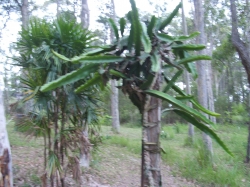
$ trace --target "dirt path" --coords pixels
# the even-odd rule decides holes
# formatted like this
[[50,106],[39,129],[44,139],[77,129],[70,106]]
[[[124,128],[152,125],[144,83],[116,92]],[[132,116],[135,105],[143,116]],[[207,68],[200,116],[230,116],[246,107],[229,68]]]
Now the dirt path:
[[[96,168],[96,173],[99,179],[95,179],[102,185],[96,185],[96,187],[125,187],[140,187],[140,167],[141,163],[140,158],[141,157],[132,155],[127,152],[126,148],[122,148],[113,146],[105,146],[100,150],[100,154],[102,154],[102,158],[101,161]],[[161,170],[162,168],[162,178],[164,187],[194,187],[198,186],[191,182],[190,182],[183,178],[174,176],[171,173],[171,168],[163,164]],[[91,187],[94,185],[89,185]]]
[[[126,148],[123,148],[115,146],[103,145],[105,146],[100,146],[99,151],[95,155],[92,162],[92,168],[84,172],[82,179],[82,185],[78,185],[73,181],[68,178],[67,182],[69,187],[79,186],[82,187],[140,187],[140,157],[132,154],[128,152]],[[43,160],[43,154],[42,149],[35,148],[19,147],[12,147],[13,162],[14,168],[14,182],[15,186],[22,187],[31,187],[40,186],[39,180],[43,166],[42,164]],[[162,169],[162,178],[164,187],[194,187],[198,186],[193,183],[188,181],[185,179],[171,174],[171,168],[163,164]]]

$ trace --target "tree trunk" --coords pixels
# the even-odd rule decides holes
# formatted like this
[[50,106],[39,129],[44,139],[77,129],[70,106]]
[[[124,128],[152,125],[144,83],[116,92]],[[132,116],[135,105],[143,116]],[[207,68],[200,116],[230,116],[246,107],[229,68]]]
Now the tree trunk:
[[[59,96],[60,91],[57,89],[55,92],[56,102],[55,100],[54,111],[54,137],[58,137],[59,135],[59,111],[60,99],[59,101],[60,95]],[[59,161],[60,163],[59,148],[59,143],[58,138],[55,138],[54,143],[54,153]],[[56,173],[55,175],[56,183],[56,187],[58,187],[60,183],[59,177]],[[56,170],[55,174],[57,171],[59,170]],[[55,168],[57,169],[59,168]]]
[[12,187],[13,185],[12,163],[11,154],[10,145],[6,128],[6,121],[4,109],[4,104],[2,90],[0,90],[0,186],[7,187]]
[[[198,62],[197,62],[198,82],[198,98],[199,102],[203,107],[208,108],[208,96],[206,84],[207,80],[206,79],[206,62],[204,61],[200,61]],[[194,0],[195,14],[195,24],[196,28],[200,33],[199,37],[197,37],[197,43],[201,44],[205,44],[205,40],[204,21],[204,13],[203,9],[202,0]],[[210,137],[207,134],[203,133],[203,138],[206,150],[207,150],[210,158],[212,158],[213,151],[212,148],[212,141]],[[200,54],[201,54],[205,53],[201,51]]]
[[[250,84],[250,53],[247,46],[240,38],[240,36],[238,30],[238,23],[236,9],[235,0],[230,0],[231,4],[230,8],[231,8],[232,27],[232,37],[231,35],[232,42],[238,53],[242,63],[243,67],[244,67],[247,74],[249,86]],[[249,163],[250,159],[250,124],[249,122],[248,135],[248,141],[246,158],[246,162]]]
[[[208,98],[208,109],[211,111],[215,112],[214,103],[214,97],[212,84],[213,80],[213,75],[212,77],[213,73],[212,66],[210,61],[208,61],[207,64],[207,82]],[[211,56],[212,56],[213,48],[213,39],[211,39],[210,42],[210,49],[208,54]],[[209,116],[210,120],[214,123],[216,123],[216,117],[214,116]]]
[[[63,91],[62,96],[62,97],[64,101],[61,101],[61,125],[60,134],[61,132],[60,139],[60,147],[59,145],[60,151],[60,162],[63,169],[64,167],[64,163],[65,141],[66,141],[65,138],[64,133],[66,121],[67,117],[66,119],[66,105],[65,103],[66,95]],[[63,171],[60,177],[61,185],[61,187],[64,187],[65,185],[65,175],[64,171]]]
[[[119,133],[120,129],[120,125],[119,108],[119,94],[117,86],[117,81],[115,80],[111,80],[111,107],[112,125],[112,129],[115,133]],[[115,22],[116,17],[115,8],[114,0],[111,0],[111,17]],[[110,36],[110,40],[113,41],[114,39],[114,34],[112,29],[111,28]]]
[[60,12],[60,0],[56,0],[57,8],[57,18]]
[[[186,69],[184,73],[184,83],[186,86],[185,90],[188,95],[191,95],[190,78],[189,74]],[[182,1],[182,23],[183,33],[184,35],[188,35],[186,20],[185,15],[184,9],[184,5],[183,0]],[[194,136],[194,126],[190,123],[188,123],[189,127],[188,132],[189,137],[191,141],[192,142],[193,142]],[[192,107],[192,103],[190,102],[188,102],[188,106],[191,107]]]
[[82,0],[81,13],[80,18],[81,16],[81,21],[83,28],[88,28],[89,26],[89,19],[90,21],[89,12],[88,4],[87,0]]
[[28,28],[29,18],[28,2],[28,0],[22,0],[21,12],[22,18],[22,24],[23,28],[27,29]]
[[[80,156],[79,162],[81,167],[88,168],[89,168],[90,164],[90,156],[91,158],[90,149],[91,145],[89,141],[88,134],[88,124],[85,122],[83,122],[82,127],[83,125],[82,137],[81,141]],[[88,28],[89,26],[89,14],[88,1],[86,0],[82,0],[81,12],[81,16],[80,16],[83,29],[84,28]]]
[[[246,36],[246,45],[249,52],[250,49],[250,23],[248,22],[246,22],[246,31],[244,32]],[[250,20],[250,5],[249,0],[246,0],[246,10],[243,12],[246,12],[247,16],[246,14],[246,20]]]
[[115,80],[111,80],[111,107],[112,123],[112,129],[115,133],[119,133],[120,132],[120,128],[119,111],[119,101],[118,88],[116,87],[117,81]]
[[[160,99],[147,95],[143,111],[142,118],[142,154],[142,158],[141,173],[142,171],[141,180],[141,187],[157,187],[162,186],[161,175],[161,157],[160,153],[161,151],[159,138],[160,134],[161,126],[160,122],[161,120],[161,106],[162,104]],[[159,90],[160,86],[161,78],[161,74],[157,73],[155,77],[155,81],[150,89]]]
[[248,134],[247,147],[247,152],[245,162],[248,163],[250,162],[250,125],[249,123],[248,130]]
[[86,123],[85,126],[83,130],[81,139],[82,145],[80,151],[80,158],[79,160],[80,166],[85,168],[89,168],[90,164],[90,149],[91,145],[88,138],[88,126]]

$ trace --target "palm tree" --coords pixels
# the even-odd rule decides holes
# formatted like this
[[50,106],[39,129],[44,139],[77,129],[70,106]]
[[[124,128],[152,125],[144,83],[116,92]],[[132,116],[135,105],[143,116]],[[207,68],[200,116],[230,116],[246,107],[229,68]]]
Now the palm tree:
[[[73,90],[77,87],[85,82],[81,80],[50,92],[44,93],[39,90],[42,85],[48,82],[55,80],[59,77],[77,69],[81,65],[72,63],[64,63],[60,58],[53,56],[52,50],[61,53],[70,58],[88,51],[91,43],[94,39],[94,35],[86,30],[82,29],[81,25],[77,23],[75,17],[69,12],[61,13],[57,20],[52,23],[36,18],[32,18],[28,29],[23,29],[16,47],[21,56],[15,58],[17,64],[23,68],[25,73],[25,77],[21,79],[24,91],[27,94],[23,101],[33,99],[33,106],[28,114],[18,126],[35,135],[40,135],[44,137],[45,149],[44,148],[45,162],[48,167],[48,171],[51,178],[51,186],[54,186],[53,174],[58,170],[60,174],[60,178],[55,179],[56,186],[64,186],[65,168],[65,156],[72,157],[72,153],[83,149],[89,151],[89,140],[83,141],[82,129],[88,124],[95,124],[98,113],[96,109],[98,101],[98,96],[94,90],[90,90],[77,94]],[[29,128],[27,126],[33,127],[36,126],[36,128]],[[46,172],[44,177],[46,180]],[[76,155],[73,156],[77,159]],[[79,176],[74,177],[79,178]]]

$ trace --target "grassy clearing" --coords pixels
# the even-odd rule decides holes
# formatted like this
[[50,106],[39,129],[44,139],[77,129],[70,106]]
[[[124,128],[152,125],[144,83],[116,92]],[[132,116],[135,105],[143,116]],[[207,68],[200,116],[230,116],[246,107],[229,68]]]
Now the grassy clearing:
[[[235,157],[232,157],[225,152],[216,142],[213,143],[214,151],[213,164],[204,161],[206,154],[202,143],[201,134],[197,129],[194,144],[192,145],[188,143],[187,138],[188,127],[185,125],[178,124],[173,126],[165,126],[162,128],[161,141],[162,148],[165,150],[166,154],[162,154],[162,160],[173,168],[173,174],[179,173],[178,174],[190,180],[195,180],[204,185],[205,186],[211,186],[216,187],[223,186],[238,187],[236,186],[245,187],[250,187],[250,181],[249,176],[250,174],[249,165],[244,164],[243,161],[245,157],[247,136],[247,128],[243,126],[235,126],[219,125],[215,126],[216,131],[233,153]],[[136,154],[140,154],[141,146],[141,128],[129,128],[121,127],[121,134],[117,135],[113,134],[109,127],[105,126],[102,133],[104,142],[106,144],[110,144],[122,147],[126,147],[129,151]]]
[[131,153],[138,154],[138,156],[141,152],[141,137],[140,128],[133,128],[121,127],[121,133],[119,134],[114,134],[110,128],[111,127],[105,126],[103,126],[102,129],[103,142],[106,144],[110,144],[115,145],[122,147],[126,147]]

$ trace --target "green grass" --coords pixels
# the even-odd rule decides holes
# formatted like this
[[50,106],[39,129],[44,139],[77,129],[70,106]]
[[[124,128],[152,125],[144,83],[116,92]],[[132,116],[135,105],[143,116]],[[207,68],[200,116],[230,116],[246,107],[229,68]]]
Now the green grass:
[[[165,126],[162,128],[161,139],[161,145],[167,154],[162,154],[162,158],[164,162],[172,167],[173,174],[177,173],[182,176],[190,180],[195,180],[203,186],[220,187],[224,186],[237,187],[250,187],[250,182],[248,165],[244,164],[243,161],[245,158],[247,135],[247,127],[243,126],[237,126],[217,125],[214,127],[219,136],[226,144],[233,153],[235,157],[232,157],[225,152],[214,140],[213,143],[214,153],[213,160],[213,164],[203,161],[206,157],[206,153],[203,147],[201,132],[197,130],[195,136],[194,143],[190,144],[187,139],[188,125],[177,124],[172,126]],[[130,128],[122,127],[119,135],[112,134],[109,127],[105,126],[103,129],[102,134],[104,138],[104,143],[127,148],[131,153],[140,154],[141,148],[141,128]]]
[[106,144],[110,144],[115,145],[122,147],[126,147],[129,151],[135,154],[140,154],[141,152],[141,139],[140,128],[138,128],[132,127],[134,128],[121,127],[121,133],[119,134],[114,134],[110,129],[110,127],[104,126],[106,127],[102,127],[103,142]]
[[40,148],[43,140],[40,138],[34,139],[36,138],[30,138],[32,139],[27,138],[24,134],[21,133],[16,131],[14,126],[14,122],[13,121],[9,121],[11,122],[8,122],[7,127],[8,135],[10,143],[12,146],[25,147],[31,147]]

